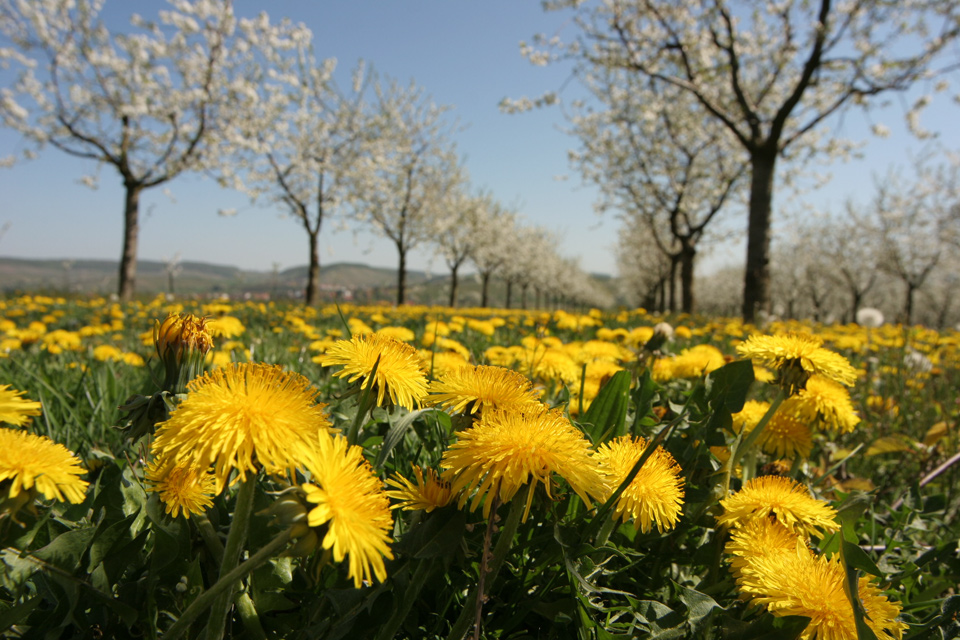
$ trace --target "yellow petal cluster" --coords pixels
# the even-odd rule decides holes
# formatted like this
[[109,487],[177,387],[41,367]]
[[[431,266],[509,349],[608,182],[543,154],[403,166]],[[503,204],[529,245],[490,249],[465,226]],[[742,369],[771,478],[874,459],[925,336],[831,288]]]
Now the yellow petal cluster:
[[324,404],[316,401],[318,391],[300,374],[283,371],[280,367],[256,363],[234,363],[189,382],[187,396],[173,411],[168,420],[159,424],[152,447],[154,454],[178,465],[185,464],[201,468],[214,467],[218,492],[227,484],[233,470],[243,477],[262,468],[269,474],[289,475],[315,452],[321,439],[331,430]]
[[306,465],[312,475],[311,483],[302,486],[308,502],[317,505],[308,512],[308,526],[313,527],[327,526],[322,543],[323,549],[332,549],[334,560],[340,562],[349,554],[349,574],[357,588],[374,578],[383,581],[386,577],[384,558],[392,559],[389,542],[393,524],[389,501],[379,479],[364,458],[361,447],[348,445],[346,439],[338,435],[321,437],[319,448]]

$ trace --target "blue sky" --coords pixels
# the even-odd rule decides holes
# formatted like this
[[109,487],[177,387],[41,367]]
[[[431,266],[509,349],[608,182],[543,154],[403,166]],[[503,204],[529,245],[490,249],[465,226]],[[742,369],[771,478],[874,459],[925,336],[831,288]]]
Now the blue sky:
[[[583,185],[567,164],[566,152],[576,141],[559,130],[564,121],[558,108],[517,115],[500,114],[497,104],[504,97],[534,96],[562,86],[569,72],[561,67],[533,67],[519,55],[519,42],[541,32],[552,34],[570,27],[562,14],[543,13],[537,0],[442,1],[438,0],[354,0],[350,2],[305,2],[301,0],[235,0],[237,14],[250,17],[266,9],[274,21],[284,16],[305,23],[313,32],[318,57],[337,57],[339,71],[347,75],[361,58],[381,73],[405,81],[412,78],[439,103],[454,106],[451,115],[467,128],[454,136],[475,186],[489,189],[505,204],[515,206],[526,222],[553,228],[562,237],[561,255],[578,256],[584,270],[615,274],[613,251],[618,223],[611,217],[598,217],[592,209],[596,191]],[[121,248],[123,195],[119,177],[111,167],[101,169],[99,189],[93,191],[77,182],[94,167],[49,147],[38,159],[0,170],[0,227],[9,224],[0,241],[0,256],[42,258],[94,258],[118,260]],[[183,260],[212,262],[263,271],[306,264],[307,235],[279,209],[251,205],[244,196],[188,174],[167,184],[172,199],[156,188],[142,196],[140,258],[160,260],[180,253]],[[841,131],[854,139],[869,139],[865,159],[834,167],[834,179],[827,188],[805,195],[803,201],[775,201],[775,207],[794,209],[840,205],[847,196],[866,200],[872,188],[872,175],[906,160],[907,148],[920,149],[906,135],[896,97],[893,109],[871,115],[871,122],[882,122],[895,133],[886,140],[870,138],[868,124],[858,112],[848,114]],[[397,258],[394,247],[360,229],[333,234],[329,225],[321,235],[321,263],[361,262],[394,268]],[[960,150],[960,127],[948,126],[960,113],[946,95],[940,95],[924,121],[949,149]],[[706,258],[705,266],[742,260],[742,246],[732,242]],[[423,249],[410,260],[412,268],[443,272],[444,264]],[[16,134],[0,129],[0,157],[13,153],[23,145]],[[107,0],[111,23],[124,24],[129,3]],[[746,213],[731,212],[731,229],[742,228]],[[216,215],[219,208],[238,208],[238,215],[227,219]],[[164,6],[152,0],[137,5],[142,14],[151,13],[143,5]],[[577,89],[571,86],[564,95],[570,97]]]

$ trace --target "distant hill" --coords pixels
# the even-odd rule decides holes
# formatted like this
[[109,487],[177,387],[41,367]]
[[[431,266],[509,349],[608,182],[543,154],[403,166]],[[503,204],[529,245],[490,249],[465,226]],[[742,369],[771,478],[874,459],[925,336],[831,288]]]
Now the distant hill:
[[[235,267],[198,262],[181,262],[172,282],[163,262],[140,260],[137,267],[137,292],[139,296],[150,297],[173,290],[177,295],[200,296],[226,295],[254,299],[280,298],[293,299],[302,298],[307,280],[307,265],[271,272],[243,270]],[[117,261],[73,259],[28,259],[0,257],[0,295],[23,293],[109,295],[117,290],[118,265]],[[335,263],[321,267],[319,282],[322,300],[393,303],[396,296],[396,270],[353,263]],[[431,275],[421,271],[407,271],[407,299],[412,303],[444,305],[449,301],[449,274]],[[460,277],[459,305],[464,306],[480,305],[480,288],[476,278],[468,274]],[[491,284],[491,305],[505,304],[505,289],[500,281]],[[609,276],[597,275],[595,279],[599,287],[612,290],[613,284]],[[519,306],[519,291],[514,291],[513,306]]]

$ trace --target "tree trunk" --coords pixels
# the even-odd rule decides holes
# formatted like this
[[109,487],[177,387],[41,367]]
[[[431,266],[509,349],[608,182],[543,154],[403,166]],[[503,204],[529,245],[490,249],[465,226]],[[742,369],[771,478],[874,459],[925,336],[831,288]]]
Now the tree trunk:
[[124,230],[124,238],[119,273],[119,281],[118,294],[121,300],[128,301],[132,299],[135,292],[139,226],[138,215],[140,194],[142,190],[142,185],[135,183],[125,183]]
[[774,177],[777,154],[775,146],[768,145],[751,153],[751,183],[748,224],[748,236],[742,313],[744,322],[754,322],[759,311],[768,312],[770,299],[770,231]]
[[527,294],[529,283],[524,282],[521,286],[521,308],[525,310],[527,309]]
[[309,249],[310,253],[309,257],[308,278],[305,293],[305,302],[306,306],[312,306],[316,303],[319,284],[320,264],[318,246],[318,234],[313,233],[309,233]]
[[505,308],[510,310],[511,306],[512,291],[513,281],[508,279],[506,282],[506,291]]
[[688,245],[683,248],[681,255],[681,277],[682,299],[682,311],[691,314],[695,312],[694,272],[696,253],[696,249],[693,245]]
[[680,259],[679,254],[670,256],[670,267],[668,279],[669,303],[669,311],[672,313],[676,311],[676,274]]
[[481,307],[486,308],[488,305],[488,288],[491,272],[485,272],[481,274]]
[[399,261],[397,279],[397,305],[401,306],[405,304],[406,265],[406,251],[398,242],[397,246],[399,255]]
[[905,281],[906,288],[905,303],[903,314],[903,324],[908,327],[912,325],[913,307],[914,296],[916,288],[910,281]]
[[851,290],[851,309],[850,322],[856,323],[857,312],[858,312],[862,302],[862,294],[856,290]]
[[454,309],[457,305],[458,285],[458,272],[459,264],[451,267],[451,280],[449,298],[449,306]]
[[659,300],[658,311],[663,314],[666,310],[666,285],[665,278],[662,278],[658,284],[659,290]]

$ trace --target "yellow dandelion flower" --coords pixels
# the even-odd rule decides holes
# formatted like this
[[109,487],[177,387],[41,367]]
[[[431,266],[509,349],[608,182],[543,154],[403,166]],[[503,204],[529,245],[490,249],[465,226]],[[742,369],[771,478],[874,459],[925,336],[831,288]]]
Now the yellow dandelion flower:
[[70,450],[46,437],[36,435],[20,430],[0,428],[0,498],[15,498],[22,492],[28,492],[34,489],[49,499],[79,503],[83,501],[88,483],[77,476],[88,473],[80,465],[80,461]]
[[510,348],[499,345],[494,345],[485,350],[484,355],[484,359],[492,365],[498,366],[509,367],[513,365],[517,360],[517,354],[515,350]]
[[674,358],[657,358],[654,362],[652,368],[651,375],[653,379],[658,382],[665,382],[674,378]]
[[455,371],[465,366],[469,366],[470,363],[459,354],[454,352],[433,352],[425,350],[418,350],[418,353],[423,361],[425,370],[431,373],[431,377],[439,377]]
[[375,365],[376,371],[374,385],[377,396],[377,404],[382,407],[387,396],[392,404],[416,410],[427,393],[427,382],[423,367],[423,363],[414,347],[404,342],[374,333],[356,336],[348,341],[341,340],[327,350],[319,360],[322,366],[344,365],[335,375],[339,377],[346,377],[350,383],[362,378],[362,386],[366,386]]
[[0,421],[18,427],[22,427],[30,423],[31,417],[40,416],[42,407],[40,402],[32,401],[24,398],[25,392],[12,389],[10,384],[0,386]]
[[840,384],[822,376],[814,375],[808,380],[805,388],[787,400],[782,410],[786,412],[794,412],[803,419],[820,424],[827,428],[846,433],[853,432],[860,419],[854,408],[848,391]]
[[175,465],[164,464],[158,457],[152,461],[145,470],[145,476],[148,491],[157,492],[165,507],[165,512],[175,518],[182,510],[184,517],[189,519],[191,514],[201,514],[213,504],[212,499],[216,492],[216,478],[208,470],[187,464]]
[[752,359],[777,370],[780,377],[792,391],[803,387],[806,380],[810,375],[818,374],[847,386],[852,386],[857,378],[857,371],[843,356],[822,347],[822,339],[805,333],[787,333],[773,336],[752,335],[745,341],[736,346],[741,356]]
[[[614,513],[624,521],[632,518],[635,528],[647,534],[654,522],[660,532],[673,528],[678,521],[683,502],[684,493],[680,467],[669,453],[661,447],[657,447],[641,468],[630,484],[618,498]],[[605,499],[609,498],[624,480],[639,459],[647,445],[646,440],[640,437],[622,436],[600,446],[595,456],[606,485]]]
[[[845,591],[845,571],[837,558],[831,559],[800,553],[782,553],[753,558],[742,570],[741,581],[746,592],[753,596],[753,602],[764,606],[776,616],[802,616],[811,620],[800,636],[801,640],[858,640],[852,606]],[[895,640],[901,638],[908,625],[897,620],[901,606],[884,597],[871,578],[861,577],[858,583],[858,592],[866,614],[865,621],[879,640]]]
[[93,355],[96,360],[104,362],[109,361],[122,361],[123,357],[123,352],[117,347],[113,345],[102,344],[93,348]]
[[532,387],[531,381],[518,372],[500,367],[483,365],[473,366],[468,365],[442,375],[440,379],[431,383],[426,403],[434,406],[438,405],[454,413],[475,413],[497,408],[514,411],[529,411],[540,406],[537,393]]
[[357,588],[374,578],[382,582],[386,577],[384,558],[393,559],[389,544],[393,524],[389,500],[378,478],[364,458],[360,447],[348,445],[346,439],[340,436],[323,436],[315,455],[306,464],[312,475],[311,483],[303,485],[307,502],[317,505],[308,512],[308,526],[313,527],[327,526],[322,542],[323,549],[332,549],[334,560],[340,562],[349,554],[349,575]]
[[803,536],[816,535],[836,530],[840,527],[836,519],[837,512],[825,502],[811,497],[805,487],[789,478],[778,476],[760,476],[748,481],[740,491],[720,502],[725,512],[717,518],[719,524],[734,527],[742,526],[752,519],[764,517],[772,517],[789,529]]
[[727,542],[725,549],[732,572],[739,582],[744,567],[757,558],[780,554],[810,553],[805,539],[776,521],[768,518],[756,518],[731,531],[731,539]]
[[[553,473],[563,477],[577,494],[589,505],[591,496],[595,497],[603,494],[603,482],[590,455],[590,443],[578,429],[574,427],[560,410],[542,410],[524,413],[495,410],[484,413],[481,420],[468,429],[457,433],[457,439],[442,456],[441,467],[447,471],[443,477],[451,479],[451,490],[460,495],[459,507],[463,507],[471,493],[476,490],[470,509],[475,510],[486,495],[498,495],[502,502],[507,502],[528,482],[542,482],[549,496]],[[528,491],[524,520],[528,517],[534,491]],[[488,516],[493,499],[489,497],[484,504],[484,517]]]
[[[764,451],[778,457],[809,457],[813,444],[811,431],[806,421],[781,407],[769,420],[757,443]],[[762,412],[752,423],[748,423],[742,412],[734,417],[734,429],[739,431],[741,427],[738,423],[742,421],[748,433],[754,428],[762,417]],[[763,406],[768,403],[756,403]]]
[[564,351],[558,348],[548,348],[544,350],[538,350],[531,354],[530,362],[531,370],[531,376],[543,380],[572,384],[579,378],[580,368],[572,358]]
[[721,367],[726,363],[723,353],[717,348],[708,344],[701,344],[682,351],[679,355],[673,358],[672,377],[677,378],[698,378]]
[[414,333],[410,328],[399,326],[388,326],[377,329],[376,333],[382,336],[396,339],[405,342],[411,342],[416,338]]
[[770,406],[767,402],[753,400],[749,400],[745,402],[741,411],[731,415],[733,428],[735,432],[739,432],[744,429],[748,433],[753,430],[768,410]]
[[285,372],[279,367],[256,363],[235,363],[195,379],[188,384],[186,397],[174,410],[167,421],[160,423],[152,447],[154,454],[178,464],[190,464],[203,468],[214,466],[218,494],[226,484],[233,469],[244,479],[248,471],[256,473],[261,466],[267,473],[281,475],[290,473],[307,459],[330,428],[324,404],[315,402],[318,392],[304,376],[291,372]]
[[813,447],[812,435],[807,422],[781,410],[776,412],[768,423],[762,436],[760,444],[764,451],[778,458],[792,458],[796,457],[805,458],[809,457]]
[[231,316],[223,316],[211,319],[207,319],[206,328],[210,335],[214,337],[231,338],[238,336],[245,332],[245,327],[239,319]]
[[400,502],[393,507],[407,510],[423,510],[429,513],[435,509],[447,506],[454,496],[449,482],[440,478],[435,470],[428,468],[424,478],[424,473],[420,466],[412,465],[415,481],[397,475],[386,480],[386,484],[397,489],[385,492],[390,497]]

